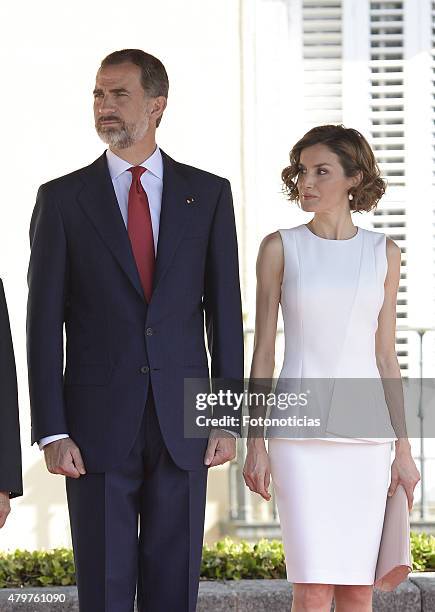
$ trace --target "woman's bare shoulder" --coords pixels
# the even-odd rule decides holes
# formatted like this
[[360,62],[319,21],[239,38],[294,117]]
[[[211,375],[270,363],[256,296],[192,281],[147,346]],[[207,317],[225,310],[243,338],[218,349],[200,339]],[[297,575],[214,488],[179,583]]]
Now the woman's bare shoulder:
[[279,230],[265,236],[260,244],[257,261],[257,273],[266,281],[277,275],[281,278],[282,274],[284,261],[284,251],[281,236]]
[[401,250],[399,246],[390,238],[386,236],[386,248],[387,258],[392,260],[393,261],[399,259],[400,259]]
[[259,260],[265,260],[271,262],[282,259],[283,255],[283,244],[280,232],[276,231],[265,236],[262,240],[260,245],[258,254]]

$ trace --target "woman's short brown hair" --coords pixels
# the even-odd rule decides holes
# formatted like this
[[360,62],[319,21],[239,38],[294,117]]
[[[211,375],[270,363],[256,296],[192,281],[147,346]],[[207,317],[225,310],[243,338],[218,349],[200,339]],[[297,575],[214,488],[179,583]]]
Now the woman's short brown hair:
[[356,130],[351,128],[346,128],[342,125],[322,125],[312,129],[303,136],[293,147],[290,153],[290,165],[283,170],[281,176],[284,183],[284,190],[290,201],[299,201],[299,195],[297,183],[300,170],[300,157],[303,149],[318,144],[323,144],[338,156],[346,177],[352,177],[361,172],[362,178],[359,184],[350,190],[354,200],[349,201],[350,209],[358,212],[373,210],[385,192],[386,183],[380,176],[380,171],[371,148],[364,136]]

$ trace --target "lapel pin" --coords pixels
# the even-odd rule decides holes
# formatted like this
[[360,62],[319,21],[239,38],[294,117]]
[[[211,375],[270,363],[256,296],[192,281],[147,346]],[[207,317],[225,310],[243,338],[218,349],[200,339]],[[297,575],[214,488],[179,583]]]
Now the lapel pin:
[[193,197],[190,197],[186,199],[186,204],[191,205],[192,203],[193,205],[195,201]]

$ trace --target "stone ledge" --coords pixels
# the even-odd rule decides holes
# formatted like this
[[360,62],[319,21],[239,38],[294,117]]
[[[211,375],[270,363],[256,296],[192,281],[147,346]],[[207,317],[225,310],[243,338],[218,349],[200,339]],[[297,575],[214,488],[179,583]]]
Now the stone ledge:
[[[210,581],[201,583],[198,603],[197,612],[289,612],[292,599],[292,585],[284,580],[243,580],[241,581],[229,581],[216,583]],[[427,612],[433,612],[435,607],[422,608],[422,600],[421,587],[410,580],[403,582],[393,593],[386,593],[375,590],[373,612]],[[435,574],[426,578],[428,582],[422,586],[428,591],[433,588],[435,594]]]
[[426,572],[424,573],[414,573],[410,574],[410,579],[414,585],[415,585],[420,589],[421,595],[421,601],[422,605],[421,608],[424,612],[429,611],[435,611],[435,572]]
[[[292,586],[286,580],[275,580],[207,581],[201,581],[200,585],[197,612],[289,612],[292,595]],[[49,587],[45,588],[0,589],[0,612],[56,612],[79,612],[76,587]],[[433,612],[435,608],[435,573],[411,573],[409,579],[403,583],[393,593],[385,593],[375,590],[373,612]],[[21,601],[7,601],[11,594],[23,596],[33,594],[39,596],[40,601],[27,602]],[[65,602],[49,602],[40,600],[53,598],[53,594],[65,596]]]

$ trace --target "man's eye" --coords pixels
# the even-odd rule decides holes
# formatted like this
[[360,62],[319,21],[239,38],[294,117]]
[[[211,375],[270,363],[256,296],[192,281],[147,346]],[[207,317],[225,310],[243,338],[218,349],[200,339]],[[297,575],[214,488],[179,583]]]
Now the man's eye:
[[119,92],[115,95],[117,95],[117,97],[124,96],[128,95],[125,93]]

